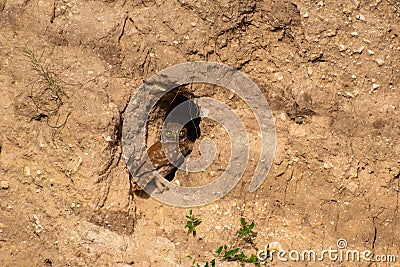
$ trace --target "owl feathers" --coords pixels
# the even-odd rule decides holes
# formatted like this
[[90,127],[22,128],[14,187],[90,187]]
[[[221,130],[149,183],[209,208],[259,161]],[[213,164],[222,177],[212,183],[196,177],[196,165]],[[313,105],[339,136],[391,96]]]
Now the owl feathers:
[[[156,186],[159,192],[161,193],[168,189],[165,183],[157,175],[157,171],[160,176],[165,177],[176,169],[176,166],[181,165],[184,161],[184,157],[190,154],[192,148],[192,144],[187,137],[187,128],[182,128],[181,124],[175,122],[167,123],[164,127],[163,127],[160,140],[153,144],[147,151],[149,162],[144,158],[142,160],[138,165],[137,169],[133,172],[136,183],[135,190],[139,190],[146,187],[148,183],[154,180]],[[148,169],[152,169],[149,173]],[[178,148],[176,145],[178,141]],[[148,168],[143,168],[145,166]]]

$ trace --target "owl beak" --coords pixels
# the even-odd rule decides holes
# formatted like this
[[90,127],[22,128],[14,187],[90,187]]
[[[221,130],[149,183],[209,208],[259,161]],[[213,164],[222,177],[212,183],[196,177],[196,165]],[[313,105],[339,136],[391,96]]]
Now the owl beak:
[[174,136],[175,140],[178,140],[179,139],[179,135],[175,133],[174,132]]

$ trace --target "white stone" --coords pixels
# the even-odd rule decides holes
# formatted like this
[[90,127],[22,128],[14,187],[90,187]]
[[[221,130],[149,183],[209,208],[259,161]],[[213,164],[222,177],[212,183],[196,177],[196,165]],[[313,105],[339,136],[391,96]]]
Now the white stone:
[[26,176],[30,176],[31,175],[31,171],[29,166],[25,166],[23,172],[24,170],[24,175]]
[[385,62],[384,61],[383,59],[376,59],[375,61],[378,65],[379,66],[383,66]]
[[359,15],[356,15],[356,18],[362,21],[366,21],[365,16],[361,14],[357,14]]
[[374,83],[373,85],[372,83],[372,89],[375,90],[377,89],[382,85]]
[[336,36],[337,33],[336,30],[328,30],[327,34],[326,35],[326,36],[331,37]]
[[363,51],[365,47],[363,46],[362,46],[357,49],[353,51],[356,53],[357,53],[361,54]]
[[3,189],[8,189],[9,187],[9,185],[7,181],[3,180],[4,181],[0,181],[0,188]]

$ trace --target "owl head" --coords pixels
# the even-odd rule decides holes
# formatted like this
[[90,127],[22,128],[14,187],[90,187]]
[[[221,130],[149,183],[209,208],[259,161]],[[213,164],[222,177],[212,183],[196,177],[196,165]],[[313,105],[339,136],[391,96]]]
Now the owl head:
[[161,136],[161,141],[164,143],[169,143],[173,142],[186,140],[187,136],[187,129],[183,128],[182,124],[180,124],[175,122],[171,122],[164,125]]

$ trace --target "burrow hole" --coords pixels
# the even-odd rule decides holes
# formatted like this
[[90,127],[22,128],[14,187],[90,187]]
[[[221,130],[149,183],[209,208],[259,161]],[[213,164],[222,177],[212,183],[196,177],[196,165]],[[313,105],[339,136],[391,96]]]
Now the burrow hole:
[[[182,124],[186,119],[191,119],[184,125],[187,129],[187,136],[190,141],[194,143],[201,136],[200,127],[201,118],[195,118],[199,116],[199,109],[193,100],[196,96],[192,93],[187,91],[187,88],[183,85],[172,90],[165,94],[156,104],[150,113],[147,124],[147,147],[149,147],[160,139],[163,123],[170,112],[179,105],[184,102],[189,100],[188,105],[185,104],[183,109],[179,111],[179,115],[173,120]],[[175,170],[165,177],[168,181],[172,181],[175,176],[176,170]]]

